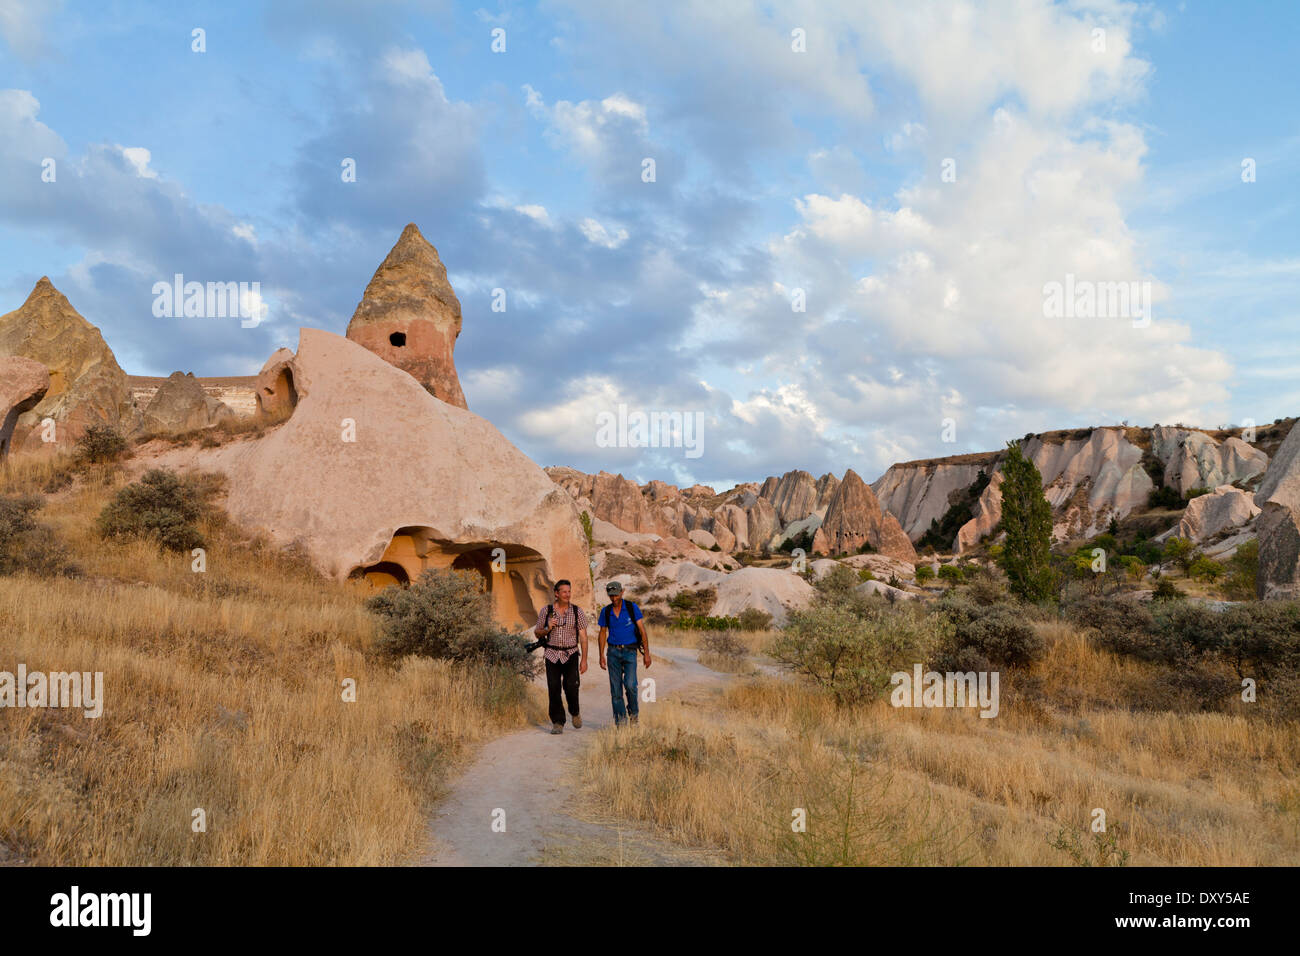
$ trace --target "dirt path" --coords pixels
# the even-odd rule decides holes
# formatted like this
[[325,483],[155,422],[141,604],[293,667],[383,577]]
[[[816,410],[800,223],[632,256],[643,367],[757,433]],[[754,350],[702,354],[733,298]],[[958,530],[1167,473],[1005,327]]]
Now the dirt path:
[[[604,825],[575,817],[579,758],[597,731],[613,723],[607,675],[594,661],[582,680],[580,696],[584,725],[578,731],[567,725],[562,735],[551,736],[548,722],[491,741],[443,799],[430,825],[432,853],[420,863],[433,866],[500,866],[575,863],[606,864],[709,863],[703,855],[668,844],[634,828]],[[720,685],[733,677],[703,667],[693,649],[658,647],[650,672],[639,666],[637,678],[655,677],[658,701],[685,690]],[[504,810],[505,832],[494,832],[492,823]],[[656,704],[641,703],[642,714]]]

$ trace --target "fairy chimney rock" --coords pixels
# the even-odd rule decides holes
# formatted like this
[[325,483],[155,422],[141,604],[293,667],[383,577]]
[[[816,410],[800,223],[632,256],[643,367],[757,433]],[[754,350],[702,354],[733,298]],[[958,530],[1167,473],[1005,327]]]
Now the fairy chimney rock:
[[434,246],[425,239],[415,224],[407,224],[398,241],[370,280],[345,333],[348,337],[414,377],[431,394],[449,404],[467,408],[454,363],[453,350],[462,325],[461,306],[447,278],[446,270]]

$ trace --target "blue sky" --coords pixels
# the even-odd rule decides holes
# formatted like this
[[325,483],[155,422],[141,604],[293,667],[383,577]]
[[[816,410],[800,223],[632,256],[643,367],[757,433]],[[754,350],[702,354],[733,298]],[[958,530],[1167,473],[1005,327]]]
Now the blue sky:
[[[130,373],[249,374],[306,324],[342,333],[368,279],[408,220],[440,249],[466,319],[455,357],[469,403],[540,463],[723,486],[798,467],[875,477],[893,461],[995,448],[1027,431],[1105,424],[1265,422],[1300,411],[1298,315],[1300,132],[1295,63],[1300,7],[1293,3],[806,2],[613,5],[586,0],[494,5],[418,2],[59,3],[0,0],[0,312],[17,307],[44,273],[98,326]],[[255,330],[227,320],[154,318],[151,285],[178,272],[199,280],[260,281],[269,319]],[[1118,319],[1045,319],[1042,286],[1065,277],[1152,283],[1155,299],[1149,328]],[[704,451],[596,448],[595,417],[622,402],[634,408],[699,412],[706,420]],[[357,183],[340,181],[342,158],[357,159]],[[507,312],[491,312],[491,289],[507,289]],[[40,181],[44,158],[56,159],[57,182]],[[641,182],[643,158],[656,159],[656,182]],[[193,28],[206,30],[206,53],[191,51]],[[1244,158],[1255,160],[1256,182],[1241,182]],[[791,310],[793,289],[805,290],[807,311]],[[505,53],[490,49],[496,27],[505,29]],[[804,30],[806,53],[792,50],[792,30]],[[944,160],[955,161],[956,182],[940,178]]]

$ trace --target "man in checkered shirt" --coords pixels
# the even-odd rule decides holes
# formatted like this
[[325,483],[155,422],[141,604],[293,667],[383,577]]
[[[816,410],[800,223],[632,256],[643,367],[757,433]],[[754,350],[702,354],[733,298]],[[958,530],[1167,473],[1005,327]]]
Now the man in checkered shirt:
[[552,724],[551,734],[562,734],[565,722],[565,710],[561,695],[562,689],[575,729],[582,726],[579,703],[580,674],[587,670],[588,637],[587,632],[587,617],[583,610],[571,604],[571,582],[562,579],[555,584],[555,602],[541,610],[534,634],[547,642],[544,653],[549,699],[549,714]]

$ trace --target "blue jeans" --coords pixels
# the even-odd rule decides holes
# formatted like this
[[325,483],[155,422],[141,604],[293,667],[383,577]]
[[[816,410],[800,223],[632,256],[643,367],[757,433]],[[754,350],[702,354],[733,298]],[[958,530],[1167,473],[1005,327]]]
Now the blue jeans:
[[[607,663],[613,710],[616,725],[622,725],[630,716],[636,718],[638,713],[637,650],[636,644],[629,645],[607,645]],[[626,693],[626,705],[623,699]]]

